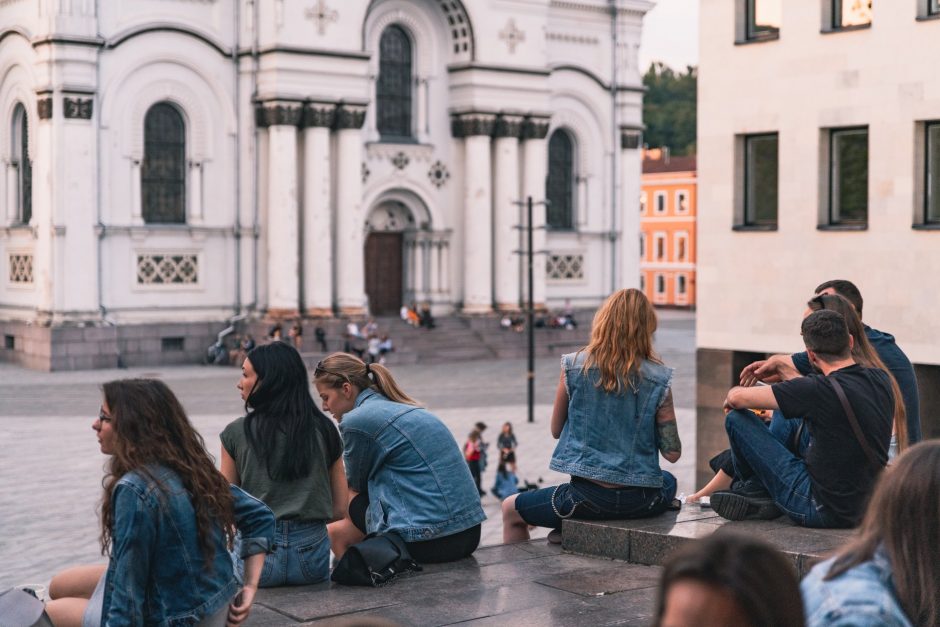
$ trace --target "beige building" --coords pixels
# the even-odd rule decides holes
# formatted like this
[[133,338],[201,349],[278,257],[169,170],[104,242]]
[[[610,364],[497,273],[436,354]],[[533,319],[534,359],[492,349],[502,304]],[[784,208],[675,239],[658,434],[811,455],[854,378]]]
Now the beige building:
[[893,334],[918,370],[924,437],[940,437],[940,342],[940,279],[940,79],[935,64],[936,43],[940,37],[940,7],[937,0],[899,0],[867,2],[755,0],[702,0],[698,120],[699,203],[697,340],[698,344],[699,466],[725,441],[720,408],[724,395],[742,366],[765,353],[802,350],[798,323],[806,301],[818,283],[835,277],[855,281],[865,298],[864,320],[873,327]]

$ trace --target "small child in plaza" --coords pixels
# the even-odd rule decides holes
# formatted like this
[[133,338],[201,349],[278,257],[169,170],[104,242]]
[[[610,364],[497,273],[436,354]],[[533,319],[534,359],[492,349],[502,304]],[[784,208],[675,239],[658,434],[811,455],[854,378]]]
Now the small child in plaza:
[[497,440],[497,444],[500,454],[501,463],[505,463],[514,474],[517,470],[516,461],[515,449],[517,445],[517,440],[513,432],[512,426],[510,422],[505,422],[499,435]]
[[491,491],[494,496],[501,500],[519,492],[518,483],[518,479],[514,472],[508,469],[506,462],[502,461],[498,464],[494,486]]
[[475,429],[469,433],[467,441],[464,446],[464,456],[480,496],[485,495],[481,488],[481,455],[482,455],[480,431]]

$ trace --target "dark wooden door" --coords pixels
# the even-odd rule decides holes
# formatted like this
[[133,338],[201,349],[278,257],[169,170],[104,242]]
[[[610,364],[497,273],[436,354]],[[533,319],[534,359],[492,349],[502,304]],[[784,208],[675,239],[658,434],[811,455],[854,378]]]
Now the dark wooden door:
[[402,260],[403,238],[402,233],[373,232],[368,235],[365,248],[365,272],[366,290],[369,300],[370,312],[374,315],[398,314],[402,303]]

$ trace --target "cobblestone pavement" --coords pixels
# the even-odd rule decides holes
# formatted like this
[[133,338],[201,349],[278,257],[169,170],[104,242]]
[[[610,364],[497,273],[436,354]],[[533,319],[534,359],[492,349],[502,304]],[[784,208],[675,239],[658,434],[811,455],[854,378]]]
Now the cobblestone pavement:
[[[236,369],[198,366],[140,368],[127,370],[42,373],[0,363],[0,509],[0,588],[28,582],[46,582],[55,572],[67,566],[103,560],[98,547],[97,509],[104,461],[90,426],[100,404],[100,383],[129,376],[151,376],[163,378],[179,396],[213,454],[219,453],[219,434],[226,424],[244,411],[234,386],[238,376]],[[551,485],[565,478],[547,469],[554,443],[547,429],[559,370],[558,358],[543,358],[536,361],[536,422],[527,424],[525,360],[476,361],[447,364],[396,366],[393,371],[403,388],[441,417],[462,444],[474,423],[481,420],[490,426],[484,437],[494,444],[501,423],[512,421],[518,440],[519,478]],[[673,385],[685,455],[676,466],[663,465],[678,476],[680,492],[691,492],[694,478],[694,316],[681,312],[664,312],[655,343],[666,364],[677,368]],[[483,546],[502,542],[499,502],[489,494],[482,499],[488,517],[483,530]],[[484,474],[484,489],[493,486],[495,463]],[[547,530],[536,530],[532,537],[544,536]]]

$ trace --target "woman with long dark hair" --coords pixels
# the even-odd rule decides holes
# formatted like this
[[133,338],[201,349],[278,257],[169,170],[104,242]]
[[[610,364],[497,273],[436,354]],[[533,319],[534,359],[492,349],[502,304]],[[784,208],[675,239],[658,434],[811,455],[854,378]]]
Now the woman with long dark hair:
[[928,440],[911,447],[883,472],[869,502],[863,522],[853,538],[830,559],[815,566],[801,584],[807,623],[810,627],[826,625],[940,625],[940,483],[940,440]]
[[513,495],[503,501],[503,538],[506,543],[529,540],[529,524],[560,530],[564,517],[600,520],[649,517],[660,513],[671,505],[677,486],[675,476],[659,467],[659,454],[673,464],[680,458],[681,448],[671,392],[672,369],[664,365],[653,350],[653,335],[657,326],[656,312],[642,291],[627,288],[610,295],[594,316],[590,344],[579,351],[561,356],[561,370],[551,421],[551,433],[558,441],[549,468],[572,476],[569,483]]
[[318,364],[314,374],[314,381],[325,411],[332,413],[343,435],[345,464],[350,497],[347,517],[328,526],[332,549],[338,560],[349,546],[358,542],[371,532],[395,532],[404,540],[413,558],[419,562],[447,562],[469,556],[478,547],[484,515],[477,490],[457,442],[444,424],[401,390],[388,369],[379,364],[366,364],[361,359],[345,353],[333,353]]
[[329,573],[329,544],[325,523],[343,518],[347,500],[339,434],[333,424],[317,407],[311,395],[306,368],[299,353],[287,343],[275,342],[257,347],[249,352],[242,366],[242,375],[237,385],[245,405],[246,415],[230,423],[222,432],[221,470],[227,479],[270,506],[277,519],[275,550],[267,556],[260,582],[262,587],[309,584],[325,580]]
[[[103,387],[103,402],[94,426],[102,453],[109,455],[101,509],[101,551],[110,557],[108,565],[71,568],[52,579],[47,611],[57,627],[103,625],[109,626],[191,624],[213,627],[243,622],[254,600],[264,556],[274,536],[274,517],[265,505],[227,482],[217,469],[176,397],[165,384],[157,380],[133,379],[108,382]],[[245,560],[244,587],[237,582],[230,554],[236,529],[242,534],[241,553]]]

